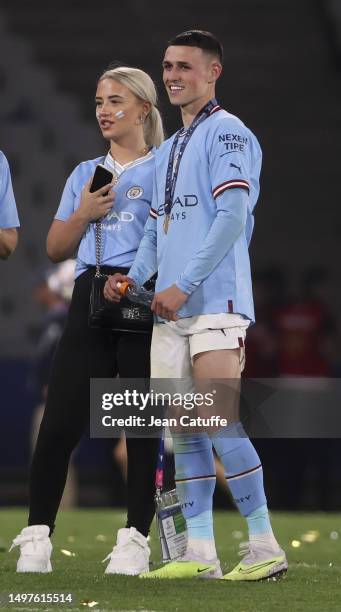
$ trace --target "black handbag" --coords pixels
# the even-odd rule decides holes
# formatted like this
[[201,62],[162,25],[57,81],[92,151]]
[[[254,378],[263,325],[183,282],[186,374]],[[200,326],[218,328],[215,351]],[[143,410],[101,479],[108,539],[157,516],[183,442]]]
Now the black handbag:
[[[90,327],[137,333],[151,333],[154,320],[152,311],[144,305],[135,304],[130,302],[127,298],[123,297],[119,303],[114,303],[106,300],[103,291],[108,275],[101,273],[101,221],[96,221],[96,270],[91,287],[88,322]],[[152,289],[155,285],[155,281],[148,281],[148,289]]]

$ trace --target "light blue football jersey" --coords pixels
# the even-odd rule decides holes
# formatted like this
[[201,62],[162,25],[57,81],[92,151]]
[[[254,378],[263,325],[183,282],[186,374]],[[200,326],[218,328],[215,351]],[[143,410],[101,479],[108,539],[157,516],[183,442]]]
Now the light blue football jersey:
[[[186,270],[199,254],[200,248],[206,238],[219,210],[219,198],[224,198],[227,190],[242,189],[247,195],[246,213],[242,231],[217,265],[196,287],[178,313],[179,318],[203,314],[226,313],[238,313],[254,321],[254,313],[250,266],[248,249],[254,226],[253,211],[259,195],[259,180],[262,156],[260,145],[251,131],[234,115],[220,109],[212,114],[196,128],[185,150],[180,165],[175,191],[168,232],[164,231],[163,225],[165,217],[164,209],[166,173],[174,136],[165,142],[157,152],[155,169],[153,202],[142,245],[146,254],[146,241],[157,246],[157,261],[158,275],[156,291],[162,291],[176,282],[181,289]],[[130,273],[134,279],[142,281],[143,267],[139,263],[140,253]],[[191,279],[186,278],[186,285]],[[214,243],[209,248],[214,249]]]
[[[116,195],[112,209],[101,222],[102,228],[102,248],[101,265],[124,267],[130,267],[134,259],[143,234],[145,224],[149,214],[152,197],[152,187],[155,158],[152,150],[148,155],[123,166],[114,161],[110,154],[106,156],[83,162],[78,165],[67,180],[55,219],[66,221],[79,206],[82,190],[87,181],[92,177],[98,164],[102,164],[119,177],[113,189]],[[77,255],[76,278],[89,267],[96,265],[95,240],[95,223],[90,223],[80,242]]]
[[8,162],[3,152],[0,150],[0,228],[6,229],[19,227],[20,225],[13,190]]

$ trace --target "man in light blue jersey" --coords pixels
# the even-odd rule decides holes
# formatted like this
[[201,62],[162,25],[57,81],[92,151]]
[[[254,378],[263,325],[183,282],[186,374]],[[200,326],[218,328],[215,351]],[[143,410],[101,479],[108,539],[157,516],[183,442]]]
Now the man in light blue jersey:
[[[117,282],[127,278],[132,282],[142,284],[157,270],[158,276],[152,308],[156,316],[151,349],[151,369],[153,378],[193,378],[198,382],[207,379],[223,379],[238,392],[245,353],[244,344],[247,327],[254,319],[251,277],[248,249],[253,229],[253,212],[259,193],[259,177],[261,166],[261,149],[255,136],[237,117],[220,108],[215,98],[215,84],[222,71],[222,46],[212,34],[200,31],[188,31],[170,40],[163,62],[163,78],[171,103],[181,108],[183,128],[161,146],[157,154],[152,207],[143,238],[134,263],[127,277],[116,275],[110,278],[105,289],[106,298],[118,300]],[[173,436],[177,489],[188,529],[188,549],[183,558],[142,576],[154,578],[200,577],[219,578],[222,574],[214,543],[212,512],[212,500],[215,484],[214,447],[224,466],[228,484],[239,511],[247,519],[249,542],[242,561],[223,578],[230,580],[257,580],[280,574],[287,569],[286,557],[276,541],[270,524],[263,484],[262,465],[237,416],[225,428],[196,435],[177,434]]]
[[17,228],[20,225],[13,190],[8,162],[4,154],[0,150],[0,259],[6,260],[16,248],[18,239]]

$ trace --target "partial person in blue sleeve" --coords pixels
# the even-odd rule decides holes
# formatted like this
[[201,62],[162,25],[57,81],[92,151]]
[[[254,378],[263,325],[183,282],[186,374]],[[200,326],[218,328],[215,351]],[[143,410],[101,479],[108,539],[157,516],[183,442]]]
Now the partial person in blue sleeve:
[[264,488],[261,460],[239,421],[238,398],[245,355],[245,339],[248,327],[254,320],[251,274],[248,249],[254,225],[253,211],[258,198],[262,153],[257,139],[240,119],[220,107],[215,97],[215,84],[222,71],[222,45],[210,32],[192,30],[177,36],[170,41],[163,60],[163,79],[171,104],[180,107],[183,127],[160,147],[156,159],[152,208],[137,256],[126,278],[118,274],[107,280],[104,296],[116,302],[119,298],[117,283],[123,280],[142,284],[158,269],[155,297],[151,306],[158,319],[154,327],[151,351],[151,378],[193,379],[200,389],[212,379],[220,379],[221,406],[228,411],[226,423],[215,430],[205,430],[196,435],[176,433],[173,437],[177,490],[187,525],[189,546],[184,557],[143,575],[144,578],[187,578],[191,577],[222,578],[222,573],[215,546],[212,513],[212,501],[216,478],[213,447],[224,466],[226,479],[237,508],[247,522],[249,541],[241,552],[244,558],[234,569],[224,576],[225,580],[258,580],[284,573],[287,568],[287,560],[272,531]]
[[17,229],[20,225],[13,190],[8,162],[3,152],[0,150],[0,259],[6,260],[14,251],[17,245],[18,239],[18,234]]
[[[104,275],[128,270],[134,261],[149,213],[152,197],[152,181],[155,159],[154,152],[163,140],[162,120],[156,106],[156,89],[149,75],[137,68],[119,67],[106,71],[98,81],[95,100],[97,120],[103,136],[110,146],[105,156],[79,163],[67,180],[58,209],[47,238],[47,249],[50,259],[55,262],[66,260],[77,250],[76,280],[66,326],[55,355],[49,382],[47,400],[31,468],[29,516],[28,525],[14,541],[12,546],[20,546],[20,556],[17,566],[17,572],[50,572],[52,544],[50,540],[66,479],[70,456],[89,424],[90,378],[150,378],[150,333],[143,334],[88,327],[88,318],[90,291],[96,268],[96,221],[100,219],[102,236],[101,271]],[[155,438],[134,438],[126,436],[128,464],[127,485],[128,513],[126,526],[119,529],[116,544],[108,557],[107,574],[138,574],[149,569],[150,552],[147,537],[154,514],[154,481],[159,440]],[[103,164],[117,180],[92,193],[90,187],[97,164]]]

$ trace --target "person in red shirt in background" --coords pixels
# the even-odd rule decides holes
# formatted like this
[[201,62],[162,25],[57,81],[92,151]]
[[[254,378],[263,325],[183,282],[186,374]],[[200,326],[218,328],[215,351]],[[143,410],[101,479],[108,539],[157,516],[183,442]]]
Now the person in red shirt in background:
[[273,312],[273,325],[277,338],[277,349],[278,371],[279,376],[327,377],[332,375],[331,342],[331,337],[336,327],[327,304],[328,276],[324,269],[312,268],[306,271],[302,277],[300,296],[296,299],[281,307]]
[[[324,269],[312,268],[305,271],[302,276],[298,296],[290,300],[284,273],[279,269],[273,268],[255,276],[254,291],[257,322],[248,332],[247,359],[244,378],[271,378],[284,377],[327,378],[334,375],[336,358],[337,325],[328,306],[328,274]],[[266,466],[268,485],[272,492],[273,506],[293,510],[305,508],[318,508],[326,511],[335,505],[336,480],[333,474],[339,444],[338,440],[304,438],[278,439],[255,439],[255,447],[261,452]]]
[[[336,348],[336,324],[328,305],[328,272],[322,268],[309,268],[302,274],[299,297],[273,313],[273,323],[277,338],[277,354],[279,377],[329,378],[333,376],[333,353]],[[289,465],[282,465],[283,475],[289,471],[293,476],[291,483],[291,491],[282,491],[283,498],[288,497],[293,509],[308,505],[326,511],[334,506],[335,489],[340,486],[335,487],[333,472],[339,452],[339,440],[306,438],[304,439],[294,439],[283,441],[289,445]],[[310,401],[308,392],[306,401]]]
[[287,290],[287,282],[284,274],[282,270],[276,267],[272,267],[264,270],[256,272],[253,276],[253,290],[256,318],[256,324],[249,327],[248,334],[246,341],[247,349],[247,356],[245,368],[243,374],[243,378],[272,378],[279,376],[278,363],[278,355],[276,331],[274,328],[274,313],[280,309],[286,307],[288,303]]
[[253,287],[257,320],[256,324],[249,328],[247,342],[248,355],[243,377],[248,378],[269,378],[281,376],[324,377],[333,375],[333,347],[332,336],[337,327],[327,305],[328,283],[328,276],[325,270],[318,268],[311,268],[303,273],[298,297],[290,300],[285,275],[281,269],[274,267],[254,275]]

